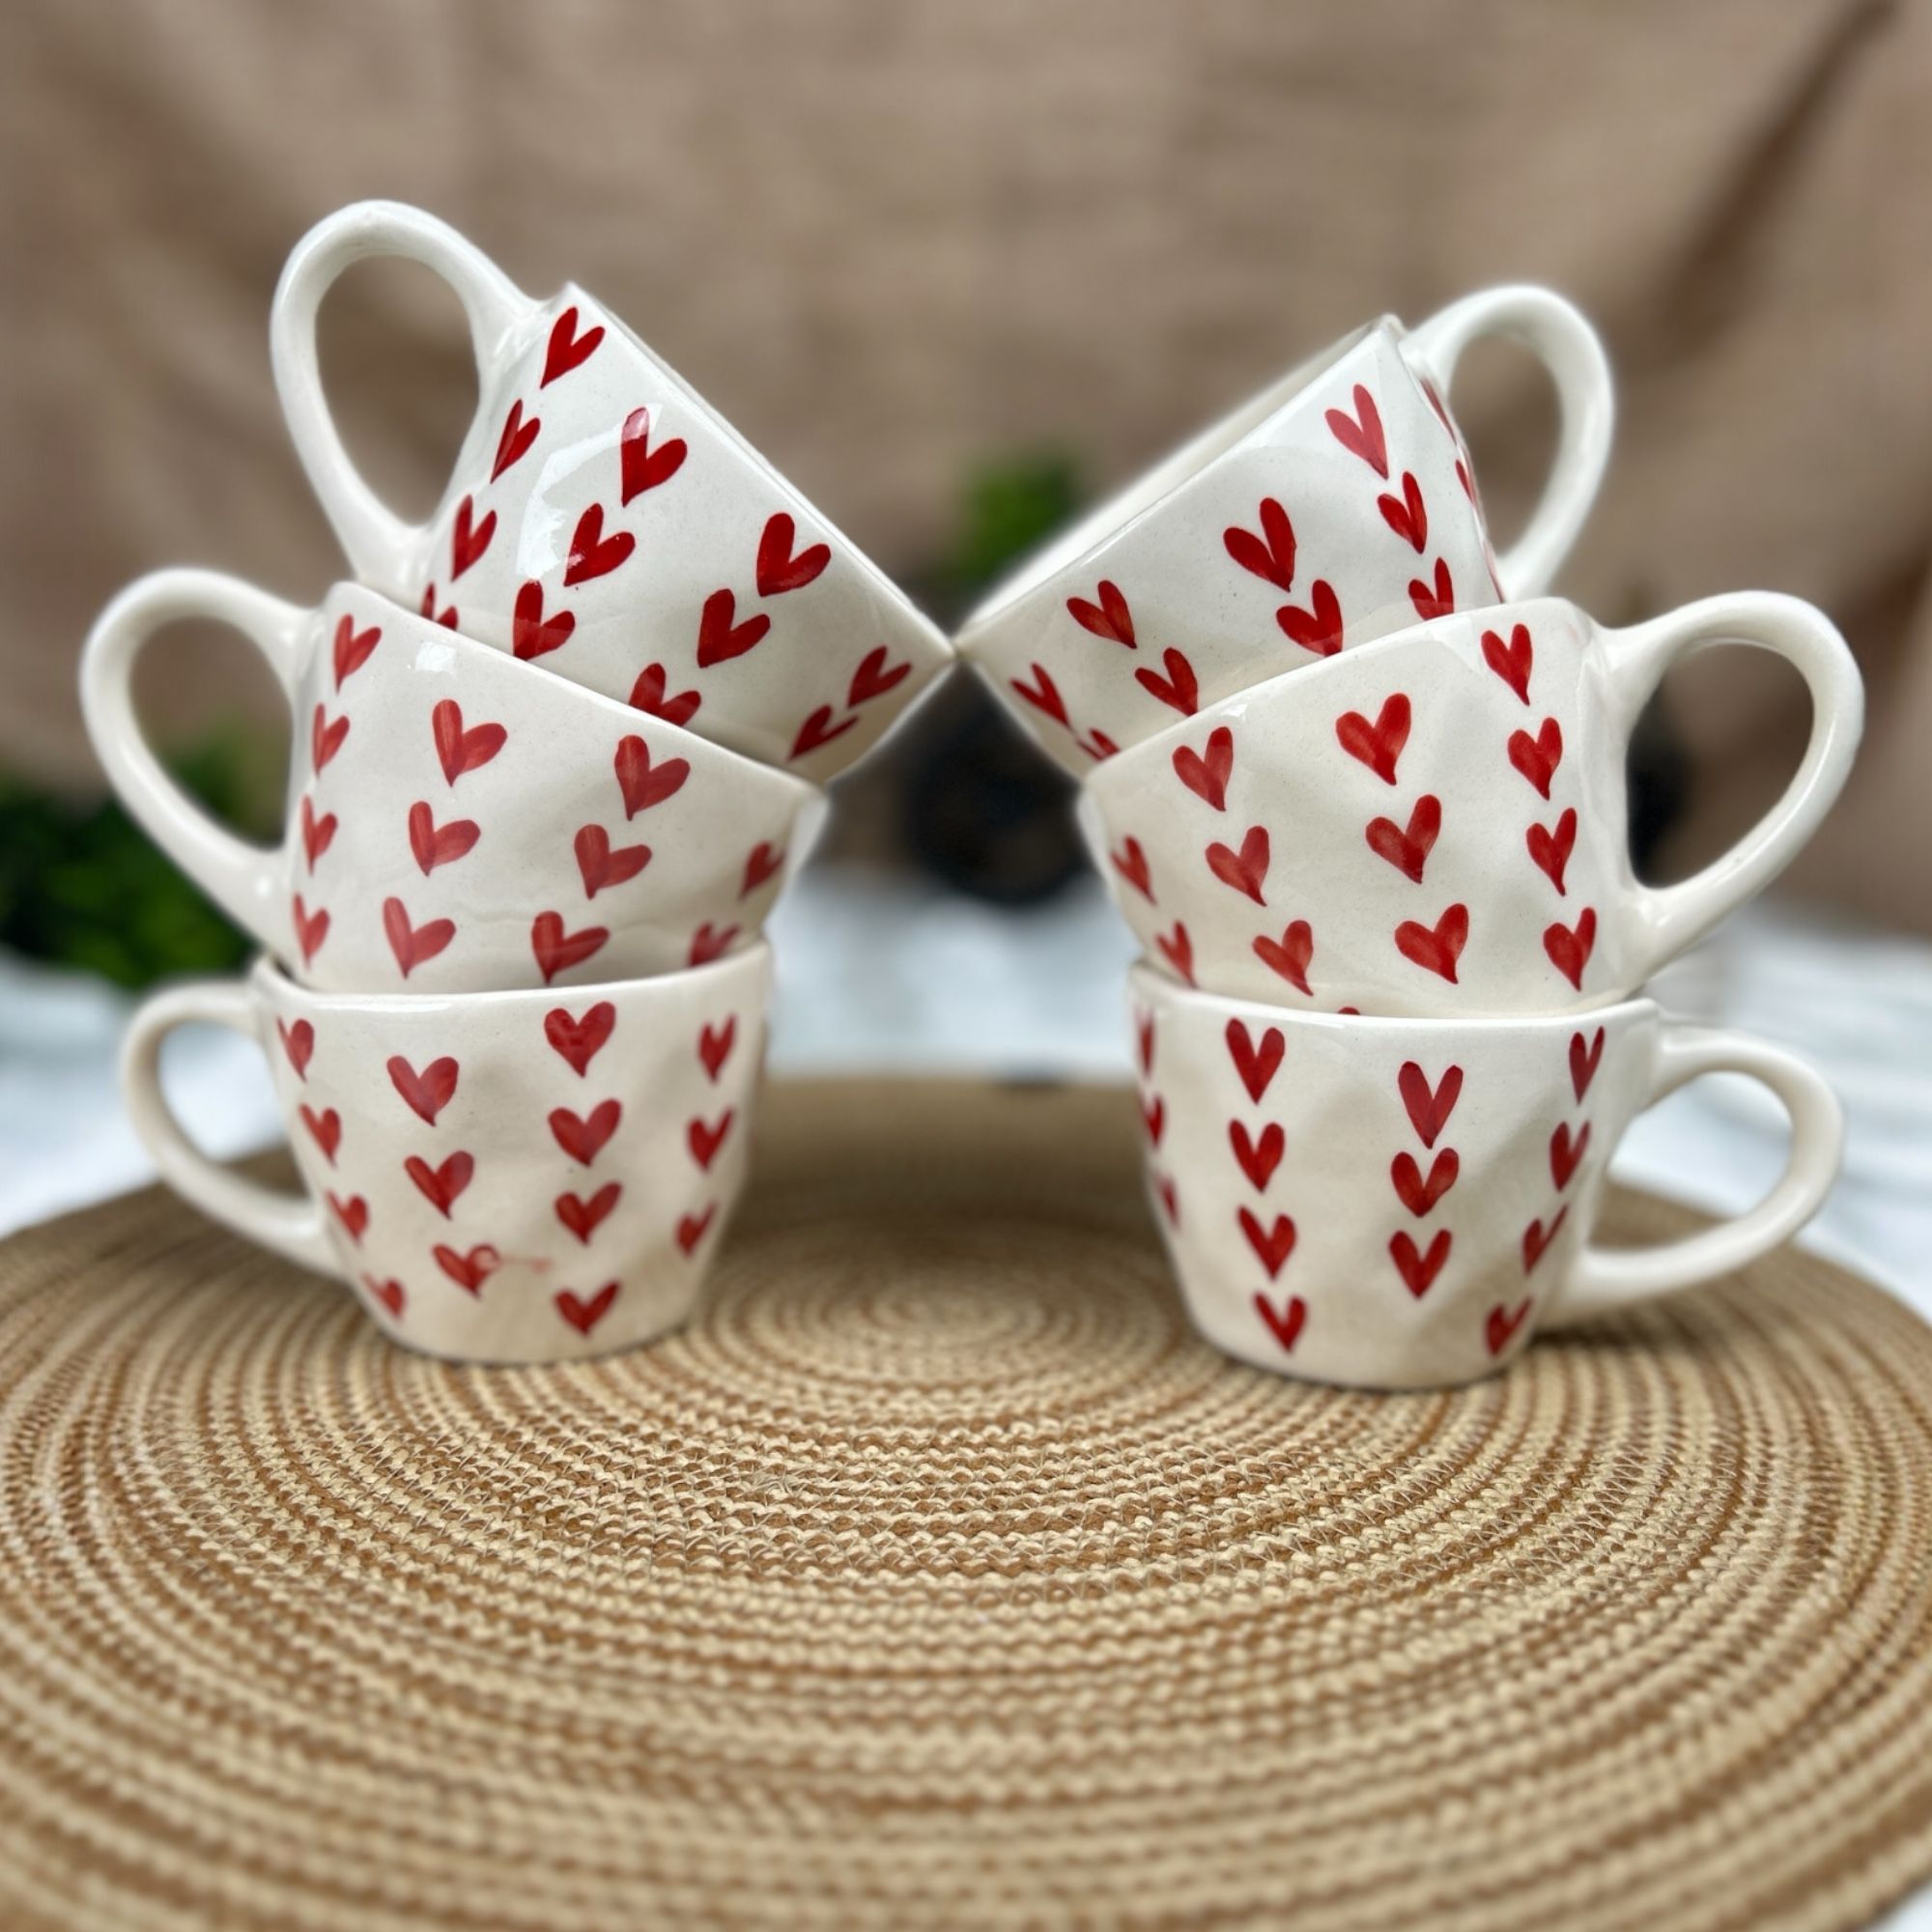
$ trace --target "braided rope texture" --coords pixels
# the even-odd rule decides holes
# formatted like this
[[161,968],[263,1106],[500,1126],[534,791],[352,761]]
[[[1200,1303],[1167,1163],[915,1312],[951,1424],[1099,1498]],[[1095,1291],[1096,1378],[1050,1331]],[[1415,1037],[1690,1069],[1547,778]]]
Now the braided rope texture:
[[[0,1925],[39,1928],[559,1928],[1039,1926],[1385,1928],[1853,1927],[1932,1871],[1932,1332],[1880,1292],[1789,1251],[1724,1284],[1535,1348],[1504,1377],[1452,1392],[1381,1397],[1297,1385],[1220,1358],[1187,1329],[1140,1195],[1126,1093],[872,1082],[775,1087],[752,1194],[694,1325],[650,1349],[577,1366],[453,1369],[387,1345],[339,1290],[256,1254],[156,1190],[29,1232],[0,1247]],[[1624,1196],[1614,1232],[1629,1239],[1681,1232],[1681,1211]]]

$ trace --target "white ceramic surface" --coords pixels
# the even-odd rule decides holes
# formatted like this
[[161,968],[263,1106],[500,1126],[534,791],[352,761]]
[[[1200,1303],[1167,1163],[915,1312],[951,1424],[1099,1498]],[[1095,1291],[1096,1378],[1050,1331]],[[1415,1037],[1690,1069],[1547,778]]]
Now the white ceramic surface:
[[[860,757],[951,660],[951,644],[899,589],[611,313],[575,285],[543,302],[527,297],[454,229],[416,209],[364,202],[327,217],[296,246],[276,295],[270,330],[275,373],[298,453],[359,579],[560,676],[650,709],[716,742],[822,782]],[[360,477],[344,448],[324,396],[316,357],[317,308],[332,284],[356,260],[388,254],[425,263],[458,294],[469,320],[478,371],[479,406],[440,506],[420,527],[397,518]]]
[[[661,1335],[688,1316],[746,1177],[770,978],[770,953],[763,947],[693,972],[556,993],[526,991],[444,997],[325,995],[300,987],[264,961],[244,980],[198,982],[156,994],[137,1011],[123,1051],[123,1088],[131,1119],[168,1183],[195,1206],[261,1245],[351,1285],[370,1314],[400,1342],[455,1360],[528,1362],[610,1352]],[[288,1195],[215,1164],[186,1141],[169,1112],[157,1080],[160,1044],[173,1028],[197,1021],[224,1025],[256,1038],[269,1062],[305,1191]]]
[[[970,615],[956,641],[1017,719],[1075,774],[1233,693],[1439,613],[1539,593],[1548,586],[1591,508],[1608,454],[1614,418],[1609,372],[1598,338],[1574,307],[1547,290],[1512,286],[1468,296],[1410,332],[1387,317],[1307,362],[1210,428],[1027,562]],[[1471,342],[1492,333],[1519,338],[1548,366],[1563,410],[1560,441],[1541,501],[1520,540],[1499,561],[1492,553],[1468,450],[1444,402],[1460,356]]]
[[[1314,1380],[1384,1389],[1450,1385],[1482,1377],[1519,1352],[1536,1329],[1587,1319],[1737,1269],[1789,1236],[1818,1208],[1837,1173],[1843,1119],[1829,1086],[1800,1059],[1746,1036],[1669,1021],[1646,999],[1574,1016],[1462,1021],[1296,1014],[1183,989],[1142,964],[1130,977],[1151,1200],[1193,1321],[1217,1348],[1267,1370]],[[1793,1138],[1785,1174],[1758,1207],[1731,1221],[1656,1248],[1607,1250],[1589,1245],[1612,1151],[1634,1115],[1691,1079],[1723,1070],[1759,1080],[1789,1116]]]
[[[1823,613],[1787,596],[1744,593],[1703,601],[1638,627],[1607,631],[1572,604],[1551,598],[1436,619],[1241,694],[1101,766],[1087,783],[1082,821],[1118,903],[1151,959],[1205,989],[1298,1008],[1414,1016],[1558,1012],[1623,997],[1776,876],[1803,845],[1843,787],[1862,727],[1862,691],[1850,650]],[[1726,641],[1760,646],[1788,658],[1809,684],[1815,715],[1804,757],[1780,801],[1727,852],[1687,882],[1652,889],[1634,879],[1629,852],[1625,765],[1632,727],[1666,668],[1688,651]]]
[[[575,983],[675,971],[751,943],[822,814],[823,797],[810,784],[630,708],[540,673],[355,584],[337,584],[319,611],[305,611],[218,573],[174,569],[136,582],[105,610],[89,639],[82,667],[83,704],[95,747],[123,800],[155,838],[218,904],[309,983],[329,990],[447,992]],[[144,738],[129,695],[134,665],[149,637],[184,616],[228,622],[254,642],[289,695],[294,722],[287,831],[280,846],[264,850],[230,833],[174,783]]]

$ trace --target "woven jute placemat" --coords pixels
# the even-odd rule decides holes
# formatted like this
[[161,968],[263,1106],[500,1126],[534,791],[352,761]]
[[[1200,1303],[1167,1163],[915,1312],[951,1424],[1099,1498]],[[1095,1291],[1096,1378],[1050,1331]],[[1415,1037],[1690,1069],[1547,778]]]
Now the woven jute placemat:
[[[1795,1253],[1618,1323],[1539,1344],[1504,1377],[1454,1393],[1379,1397],[1305,1387],[1222,1360],[1190,1335],[1140,1199],[1126,1094],[872,1083],[774,1088],[753,1189],[696,1324],[653,1349],[571,1369],[455,1370],[393,1349],[328,1285],[264,1259],[155,1191],[31,1232],[0,1247],[0,1917],[5,1927],[497,1927],[556,1932],[719,1923],[811,1928],[980,1926],[1852,1927],[1932,1869],[1932,1332],[1881,1293]],[[1687,1217],[1626,1197],[1618,1231],[1655,1238]]]

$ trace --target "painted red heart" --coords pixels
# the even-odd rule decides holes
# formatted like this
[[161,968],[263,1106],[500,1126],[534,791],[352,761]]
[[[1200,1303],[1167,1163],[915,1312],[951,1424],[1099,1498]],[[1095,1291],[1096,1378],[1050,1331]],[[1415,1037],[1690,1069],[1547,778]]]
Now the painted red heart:
[[507,741],[507,728],[499,723],[487,723],[466,729],[460,705],[452,698],[440,699],[432,713],[433,736],[440,766],[447,783],[453,787],[460,777],[492,761]]
[[783,847],[774,847],[769,841],[759,840],[747,855],[738,897],[742,901],[780,873],[786,856]]
[[621,1103],[612,1097],[597,1103],[586,1119],[566,1108],[554,1109],[548,1116],[549,1126],[557,1144],[567,1155],[580,1164],[589,1166],[619,1126],[622,1117]]
[[654,764],[644,738],[631,734],[620,741],[612,764],[625,806],[627,821],[674,796],[688,780],[692,766],[684,757],[670,757]]
[[568,641],[575,629],[575,616],[565,609],[545,617],[543,585],[538,580],[528,579],[520,586],[513,611],[512,646],[514,656],[521,661],[528,661],[556,650]]
[[633,685],[629,699],[631,706],[675,726],[685,726],[700,708],[701,696],[696,690],[688,690],[673,696],[668,696],[668,675],[663,665],[652,663],[641,671]]
[[760,597],[772,598],[810,584],[827,567],[831,557],[830,547],[821,541],[794,554],[795,526],[793,517],[782,511],[774,513],[766,523],[759,541],[755,568],[756,586]]
[[577,330],[579,312],[574,303],[560,314],[553,326],[548,341],[544,370],[539,386],[544,386],[579,366],[594,352],[603,338],[605,331],[602,326],[594,326],[579,334]]
[[1271,1279],[1275,1279],[1292,1253],[1296,1241],[1295,1223],[1286,1214],[1278,1214],[1266,1230],[1247,1207],[1243,1206],[1237,1211],[1237,1220],[1252,1249]]
[[312,913],[306,909],[302,895],[294,895],[292,909],[292,924],[295,940],[306,967],[327,939],[331,918],[327,909],[319,908]]
[[1521,1257],[1524,1274],[1532,1272],[1556,1238],[1567,1217],[1569,1209],[1567,1205],[1561,1208],[1546,1228],[1540,1218],[1532,1220],[1523,1233],[1521,1239]]
[[1591,1124],[1586,1120],[1578,1133],[1573,1136],[1567,1122],[1559,1122],[1551,1136],[1548,1149],[1549,1167],[1553,1183],[1559,1192],[1566,1188],[1588,1147],[1591,1135]]
[[545,1016],[544,1026],[547,1042],[582,1077],[586,1075],[589,1064],[613,1034],[616,1016],[613,1003],[600,1000],[576,1018],[564,1008],[551,1009]]
[[1150,1100],[1144,1100],[1139,1104],[1143,1127],[1151,1147],[1158,1148],[1163,1133],[1166,1118],[1164,1098],[1156,1094]]
[[1156,947],[1178,977],[1190,986],[1194,985],[1192,941],[1185,923],[1178,921],[1171,934],[1155,934]]
[[1533,1297],[1525,1297],[1514,1311],[1508,1310],[1500,1303],[1492,1308],[1486,1319],[1485,1332],[1488,1349],[1492,1356],[1500,1355],[1509,1345],[1528,1316],[1533,1305]]
[[384,901],[383,919],[385,935],[401,973],[406,980],[415,967],[439,955],[451,942],[457,929],[454,922],[446,918],[431,919],[419,926],[413,925],[402,899],[392,896]]
[[1569,1066],[1575,1096],[1578,1103],[1582,1101],[1592,1083],[1603,1055],[1606,1031],[1600,1025],[1586,1049],[1583,1033],[1573,1034],[1569,1046]]
[[1280,501],[1270,497],[1262,499],[1259,511],[1260,536],[1241,526],[1232,526],[1224,530],[1224,544],[1230,556],[1244,569],[1287,592],[1293,587],[1297,545],[1292,523]]
[[[1156,1030],[1153,1016],[1150,1013],[1138,1013],[1135,1020],[1139,1065],[1143,1075],[1151,1075],[1156,1042]],[[1231,1028],[1239,1023],[1230,1021]]]
[[1573,929],[1559,923],[1553,923],[1545,930],[1543,937],[1544,948],[1550,961],[1575,989],[1580,991],[1583,973],[1593,951],[1597,930],[1597,918],[1594,908],[1585,907]]
[[497,527],[497,518],[494,509],[488,512],[480,522],[473,521],[473,500],[467,494],[458,506],[452,530],[450,578],[453,584],[486,553]]
[[1253,826],[1246,832],[1238,852],[1222,842],[1210,843],[1206,849],[1207,864],[1217,879],[1253,900],[1257,905],[1265,906],[1263,888],[1270,863],[1270,837],[1264,826]]
[[540,417],[525,419],[521,400],[514,400],[503,423],[489,479],[494,482],[526,453],[536,439],[542,426]]
[[1428,520],[1426,505],[1419,483],[1412,472],[1404,471],[1401,497],[1383,492],[1378,498],[1378,507],[1391,529],[1419,554],[1427,547]]
[[1028,704],[1070,729],[1070,722],[1063,699],[1050,674],[1037,663],[1029,666],[1036,682],[1032,688],[1019,678],[1009,680],[1010,688]]
[[1110,862],[1120,876],[1138,891],[1151,905],[1156,903],[1151,881],[1151,873],[1147,855],[1136,838],[1129,836],[1123,841],[1122,848],[1109,853]]
[[339,692],[345,680],[366,662],[380,641],[382,635],[380,627],[373,625],[357,632],[350,615],[344,614],[338,620],[332,641],[332,659],[335,688]]
[[1205,757],[1186,746],[1179,747],[1172,754],[1172,766],[1181,782],[1217,811],[1225,810],[1227,783],[1234,765],[1235,742],[1231,728],[1222,724],[1209,733]]
[[276,1024],[284,1053],[298,1078],[305,1081],[306,1069],[314,1053],[315,1034],[312,1024],[307,1019],[298,1019],[292,1025],[278,1018]]
[[1190,663],[1179,650],[1170,647],[1163,654],[1164,675],[1145,667],[1134,671],[1136,682],[1159,701],[1184,715],[1192,715],[1199,709],[1199,685]]
[[603,1319],[616,1299],[619,1292],[619,1283],[614,1279],[608,1282],[587,1299],[579,1296],[575,1291],[567,1288],[558,1292],[554,1297],[555,1305],[563,1320],[580,1332],[587,1336]]
[[736,1017],[732,1015],[727,1017],[721,1027],[715,1028],[709,1023],[703,1024],[698,1037],[697,1054],[710,1081],[715,1084],[733,1048],[736,1037]]
[[1578,819],[1575,808],[1566,808],[1560,816],[1553,834],[1539,823],[1532,823],[1525,831],[1526,847],[1533,862],[1549,878],[1559,895],[1566,895],[1565,873],[1577,838]]
[[580,516],[572,536],[562,581],[565,588],[595,580],[618,568],[636,550],[636,538],[630,531],[616,530],[606,536],[603,531],[604,513],[601,504],[592,502]]
[[1235,1067],[1251,1100],[1257,1104],[1262,1101],[1284,1057],[1285,1039],[1280,1028],[1267,1027],[1258,1046],[1254,1043],[1246,1024],[1238,1018],[1230,1018],[1225,1031],[1225,1041]]
[[328,1162],[333,1166],[342,1136],[342,1122],[338,1111],[331,1107],[318,1114],[304,1102],[298,1110],[300,1119]]
[[317,817],[310,797],[304,794],[300,802],[299,814],[300,832],[309,870],[313,873],[317,860],[327,851],[338,828],[338,818],[333,812]]
[[469,1152],[460,1151],[449,1155],[434,1169],[421,1155],[409,1155],[404,1162],[405,1171],[417,1189],[445,1219],[450,1218],[452,1206],[469,1186],[475,1171],[473,1158]]
[[1413,1215],[1420,1218],[1430,1213],[1443,1195],[1453,1187],[1460,1174],[1460,1158],[1455,1149],[1445,1149],[1436,1154],[1426,1179],[1414,1156],[1406,1151],[1397,1153],[1391,1164],[1391,1180],[1398,1197]]
[[460,1077],[460,1063],[451,1056],[442,1056],[430,1063],[419,1075],[406,1056],[394,1055],[386,1063],[386,1069],[396,1091],[412,1111],[428,1124],[434,1125],[440,1113],[454,1095]]
[[1171,1177],[1161,1176],[1153,1179],[1156,1192],[1171,1226],[1178,1230],[1180,1224],[1180,1209],[1176,1184]]
[[1105,733],[1097,728],[1094,728],[1083,738],[1076,739],[1078,749],[1091,759],[1099,763],[1116,754],[1120,749],[1119,745]]
[[363,1285],[373,1299],[386,1311],[392,1320],[400,1320],[406,1300],[406,1293],[401,1283],[393,1278],[380,1279],[365,1273],[361,1278]]
[[1453,1242],[1451,1230],[1444,1228],[1436,1231],[1426,1252],[1420,1250],[1407,1231],[1399,1231],[1389,1238],[1389,1251],[1408,1292],[1419,1300],[1433,1285],[1449,1256]]
[[1306,996],[1312,996],[1307,972],[1313,952],[1312,926],[1306,920],[1297,920],[1287,925],[1279,940],[1264,934],[1252,941],[1252,952],[1272,971]]
[[1306,609],[1290,604],[1280,607],[1275,613],[1277,625],[1293,642],[1319,656],[1333,655],[1342,648],[1344,627],[1343,614],[1339,600],[1331,584],[1324,580],[1316,580],[1311,588],[1311,606]]
[[1545,800],[1548,800],[1551,778],[1560,764],[1563,753],[1563,739],[1560,725],[1554,718],[1545,718],[1535,737],[1520,728],[1513,732],[1507,746],[1509,761]]
[[411,848],[422,873],[427,876],[439,866],[461,859],[472,849],[480,836],[480,828],[473,820],[454,819],[438,828],[430,804],[423,801],[413,803],[407,817]]
[[1292,1351],[1305,1324],[1307,1306],[1305,1299],[1298,1295],[1291,1296],[1284,1309],[1277,1312],[1266,1293],[1257,1291],[1253,1297],[1254,1305],[1262,1320],[1284,1350]]
[[832,721],[835,714],[831,705],[822,703],[807,717],[796,735],[788,755],[788,760],[795,760],[832,742],[858,724],[860,721],[856,714],[849,714],[834,726]]
[[1413,578],[1407,586],[1412,606],[1420,621],[1428,622],[1453,613],[1456,608],[1453,579],[1446,557],[1438,556],[1434,567],[1433,582]]
[[1103,579],[1097,585],[1097,603],[1079,596],[1068,597],[1066,604],[1067,611],[1082,628],[1098,637],[1132,649],[1137,647],[1133,619],[1126,599],[1114,582]]
[[501,1264],[501,1258],[495,1246],[481,1242],[463,1253],[440,1243],[432,1248],[433,1257],[447,1277],[472,1295],[478,1294],[484,1283]]
[[1264,1192],[1285,1152],[1285,1132],[1278,1122],[1266,1122],[1258,1138],[1251,1138],[1244,1123],[1236,1120],[1228,1123],[1229,1139],[1237,1163],[1256,1192]]
[[1352,398],[1355,413],[1353,417],[1342,410],[1332,408],[1325,412],[1325,420],[1332,434],[1343,446],[1367,463],[1386,481],[1388,474],[1385,436],[1378,410],[1372,395],[1364,384],[1353,385]]
[[551,983],[556,974],[581,964],[595,954],[610,938],[609,929],[599,926],[587,927],[573,933],[566,930],[561,916],[553,910],[537,915],[531,929],[532,952],[546,984]]
[[716,1155],[730,1132],[735,1117],[735,1110],[727,1108],[714,1125],[695,1117],[687,1124],[687,1144],[693,1159],[700,1169],[708,1171]]
[[1413,807],[1406,829],[1385,816],[1373,819],[1366,829],[1366,840],[1370,848],[1418,885],[1423,882],[1425,863],[1438,837],[1441,825],[1441,802],[1433,794],[1423,794]]
[[370,1210],[366,1200],[358,1195],[344,1200],[331,1191],[325,1195],[328,1206],[352,1239],[358,1245],[370,1222]]
[[582,1244],[587,1245],[596,1229],[615,1208],[622,1194],[622,1184],[614,1180],[604,1184],[587,1202],[572,1191],[557,1196],[553,1206],[557,1218]]
[[1464,1076],[1460,1065],[1451,1064],[1433,1088],[1419,1063],[1407,1061],[1399,1069],[1398,1088],[1408,1117],[1425,1149],[1432,1149],[1454,1111],[1463,1089]]
[[688,453],[686,441],[680,438],[669,438],[654,450],[649,445],[649,409],[641,406],[633,410],[625,419],[620,437],[621,506],[669,480],[682,466]]
[[701,1215],[684,1214],[679,1220],[676,1231],[676,1240],[682,1252],[688,1257],[692,1254],[713,1223],[717,1210],[715,1202]]
[[741,930],[735,923],[716,929],[707,920],[694,933],[688,952],[688,965],[694,968],[712,962],[724,954]]
[[1336,735],[1345,752],[1368,767],[1385,783],[1396,784],[1399,758],[1407,741],[1412,724],[1411,702],[1406,694],[1398,692],[1386,698],[1373,725],[1363,713],[1350,711],[1336,720]]
[[603,887],[621,884],[637,876],[650,863],[653,849],[643,842],[614,849],[603,826],[593,823],[580,828],[574,838],[574,851],[587,898],[593,898]]
[[439,613],[437,607],[436,585],[432,581],[425,588],[419,603],[419,613],[425,618],[445,628],[456,629],[458,624],[458,613],[454,605],[443,608]]
[[1433,927],[1415,921],[1403,922],[1395,928],[1394,939],[1398,950],[1413,963],[1454,984],[1458,982],[1457,964],[1469,933],[1469,915],[1466,906],[1459,902],[1446,908]]
[[772,628],[769,614],[757,611],[740,623],[735,622],[735,595],[728,587],[712,592],[702,607],[696,660],[699,669],[737,658],[754,648]]
[[855,669],[848,688],[847,705],[856,707],[891,691],[911,674],[912,665],[910,659],[888,668],[888,649],[883,645],[875,647],[865,656]]
[[329,722],[324,704],[318,703],[314,708],[311,724],[311,761],[313,772],[319,775],[338,753],[350,731],[352,722],[346,715]]
[[1485,631],[1481,640],[1485,663],[1513,692],[1526,707],[1529,702],[1529,687],[1533,665],[1533,647],[1527,624],[1516,623],[1507,644],[1498,632]]

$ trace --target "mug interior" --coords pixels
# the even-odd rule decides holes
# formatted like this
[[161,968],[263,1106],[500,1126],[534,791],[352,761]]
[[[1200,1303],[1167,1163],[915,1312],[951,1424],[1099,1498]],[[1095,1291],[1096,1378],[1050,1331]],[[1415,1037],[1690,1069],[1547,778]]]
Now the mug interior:
[[1385,317],[1365,326],[1300,364],[1166,456],[1151,469],[1052,539],[1009,576],[971,614],[964,629],[969,632],[998,617],[1005,610],[1165,500],[1269,418],[1284,410],[1378,330],[1397,327],[1393,318]]

